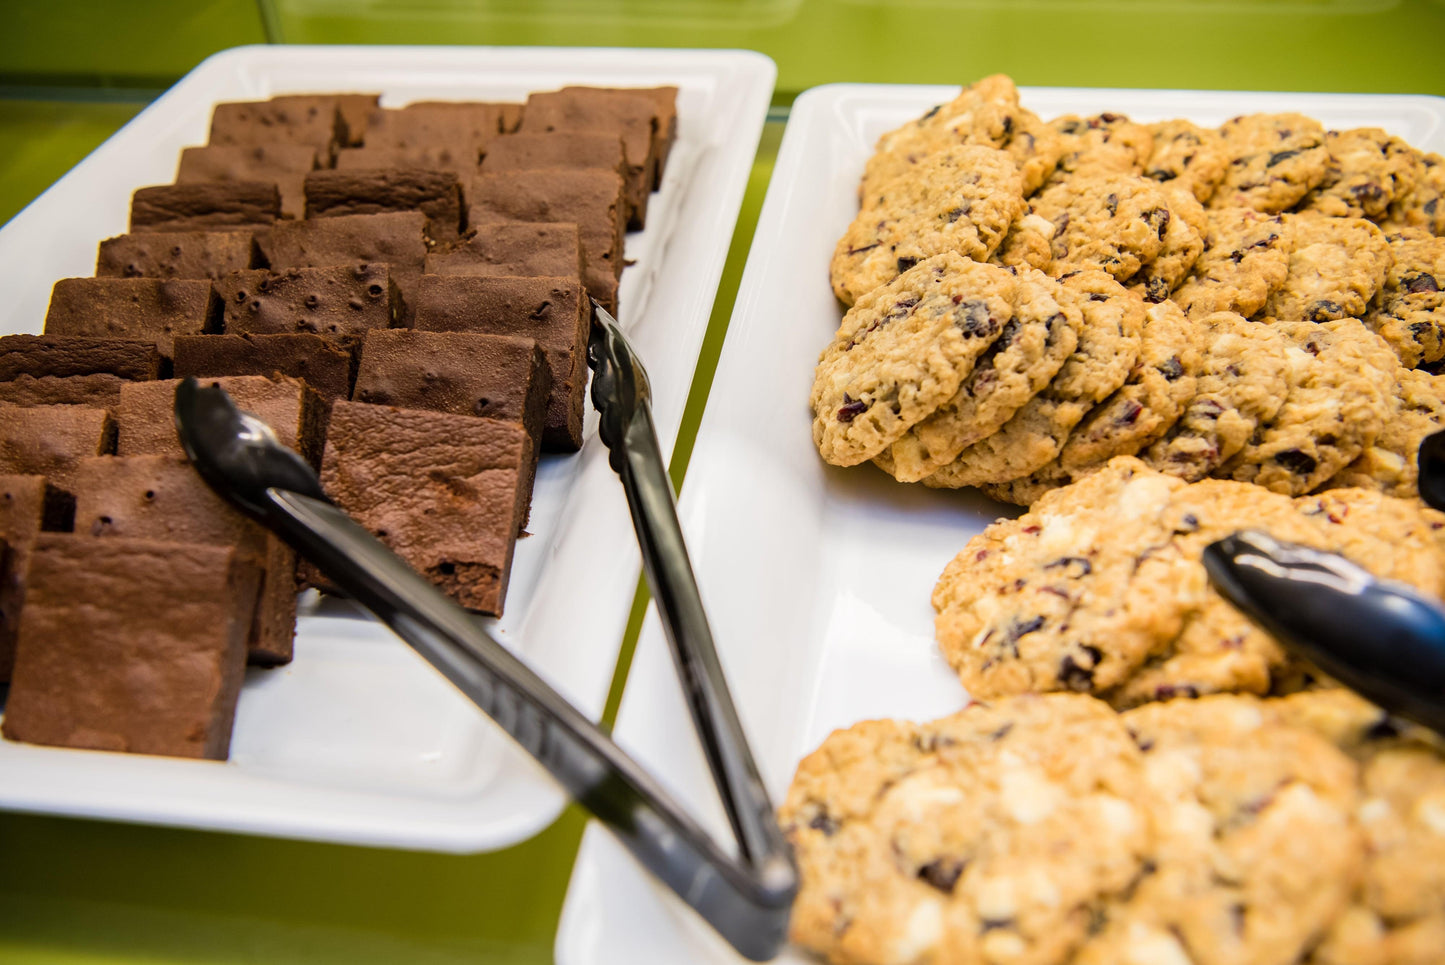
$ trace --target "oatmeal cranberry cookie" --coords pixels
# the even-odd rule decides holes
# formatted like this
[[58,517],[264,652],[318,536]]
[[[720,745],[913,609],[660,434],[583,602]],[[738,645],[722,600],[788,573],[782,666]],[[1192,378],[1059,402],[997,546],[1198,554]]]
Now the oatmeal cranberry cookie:
[[1055,224],[1034,213],[1031,204],[1010,226],[1003,241],[988,262],[1013,268],[1030,267],[1041,271],[1050,272],[1053,266],[1052,240],[1055,232]]
[[1017,130],[1033,126],[1021,118],[1028,113],[1020,106],[1018,93],[1011,78],[1001,74],[986,77],[964,88],[954,100],[936,106],[919,118],[883,135],[867,163],[860,187],[860,201],[877,194],[886,183],[900,176],[914,172],[918,164],[934,153],[953,147],[974,146],[1000,149],[1011,143]]
[[1199,202],[1208,201],[1225,174],[1231,159],[1226,149],[1223,137],[1217,130],[1200,127],[1187,120],[1177,119],[1148,125],[1153,138],[1153,148],[1143,167],[1144,176],[1159,182],[1179,185],[1190,190]]
[[1020,519],[999,521],[971,540],[945,569],[933,591],[938,645],[970,694],[983,699],[1012,693],[1075,690],[1092,692],[1118,707],[1220,691],[1267,692],[1288,664],[1281,647],[1213,592],[1200,559],[1206,545],[1242,528],[1260,528],[1280,539],[1340,552],[1379,576],[1406,581],[1435,597],[1445,593],[1444,517],[1415,503],[1361,490],[1337,490],[1296,500],[1249,485],[1216,479],[1189,484],[1149,469],[1136,459],[1122,456],[1078,483],[1043,495]]
[[811,396],[814,441],[825,460],[836,465],[854,465],[870,459],[955,394],[978,360],[1012,320],[1017,281],[1011,272],[949,253],[921,262],[885,286],[863,296],[845,316],[832,344],[821,355]]
[[1056,265],[1063,270],[1097,268],[1123,281],[1138,273],[1142,267],[1155,259],[1164,248],[1166,233],[1173,215],[1168,200],[1157,184],[1135,175],[1080,174],[1046,187],[1032,203],[1032,212],[1055,225],[1051,245]]
[[1157,836],[1151,869],[1120,908],[1107,908],[1103,928],[1075,960],[1075,965],[1133,962],[1295,962],[1305,955],[1350,902],[1352,886],[1365,861],[1364,843],[1354,817],[1360,801],[1358,766],[1321,736],[1273,719],[1266,702],[1250,697],[1220,696],[1194,701],[1150,705],[1122,715],[1141,750]]
[[1149,127],[1132,121],[1120,114],[1103,113],[1089,118],[1067,115],[1056,118],[1049,125],[1060,137],[1062,150],[1058,164],[1051,181],[1056,183],[1080,174],[1099,175],[1139,175],[1154,151],[1154,139]]
[[1390,414],[1393,384],[1400,367],[1386,344],[1354,318],[1323,323],[1279,322],[1272,326],[1292,343],[1288,349],[1287,396],[1274,417],[1261,424],[1247,445],[1220,469],[1220,475],[1261,486],[1276,492],[1299,495],[1312,491],[1353,461],[1374,443]]
[[1393,496],[1408,498],[1418,496],[1418,450],[1425,437],[1445,428],[1445,376],[1431,375],[1423,371],[1406,369],[1396,373],[1390,414],[1375,441],[1357,458],[1327,483],[1325,488],[1352,487],[1378,490]]
[[933,488],[954,488],[1007,481],[1030,473],[1053,461],[1068,434],[1090,409],[1122,385],[1137,358],[1146,308],[1141,300],[1101,271],[1079,271],[1063,276],[1059,295],[1076,303],[1081,319],[1077,347],[1050,384],[1018,410],[997,432],[966,448],[954,460],[923,480]]
[[1171,300],[1147,307],[1141,334],[1139,356],[1121,388],[1091,410],[1067,438],[1054,461],[1028,475],[1004,483],[979,486],[990,498],[1027,506],[1052,489],[1081,479],[1105,465],[1115,455],[1134,455],[1162,436],[1176,422],[1196,388],[1196,374],[1201,361],[1200,332]]
[[1445,236],[1445,157],[1435,153],[1418,156],[1414,187],[1391,205],[1386,218],[1381,224],[1388,229],[1412,227],[1426,230],[1437,236]]
[[1203,238],[1208,229],[1208,221],[1203,208],[1188,189],[1182,186],[1167,184],[1161,186],[1169,206],[1170,216],[1161,236],[1162,247],[1156,257],[1129,280],[1130,287],[1138,291],[1145,300],[1151,302],[1162,302],[1185,278],[1203,251]]
[[1392,260],[1383,283],[1363,319],[1366,325],[1389,343],[1405,366],[1413,368],[1425,363],[1436,363],[1445,358],[1445,273],[1445,238],[1433,236],[1421,228],[1404,228],[1384,235]]
[[1286,357],[1290,343],[1284,335],[1267,325],[1249,321],[1234,313],[1220,311],[1195,322],[1200,331],[1203,358],[1194,393],[1181,416],[1165,435],[1141,454],[1141,458],[1153,468],[1192,482],[1205,478],[1247,444],[1260,424],[1274,418],[1287,396]]
[[1329,162],[1329,151],[1325,144],[1325,132],[1320,123],[1296,113],[1246,115],[1231,119],[1220,128],[1231,163],[1209,203],[1216,207],[1247,207],[1270,213],[1277,213],[1293,207],[1325,179]]
[[1265,317],[1287,321],[1321,322],[1362,315],[1385,281],[1392,259],[1384,234],[1370,221],[1357,218],[1334,218],[1315,215],[1286,216],[1293,228],[1294,238],[1286,278],[1279,288],[1270,293],[1260,314]]
[[1288,274],[1290,254],[1294,244],[1293,222],[1280,215],[1268,215],[1249,208],[1232,207],[1208,209],[1204,250],[1193,266],[1189,275],[1170,297],[1193,319],[1219,311],[1232,311],[1249,318],[1262,309],[1270,294],[1282,286]]
[[1037,271],[1026,269],[1017,272],[1012,316],[997,339],[979,359],[957,393],[874,458],[877,465],[901,481],[917,481],[952,461],[964,448],[993,433],[1056,374],[1075,350],[1083,318],[1074,300],[1062,297],[1058,283]]
[[1021,108],[1015,116],[1009,140],[1002,148],[1019,167],[1026,197],[1036,193],[1056,169],[1065,147],[1064,140],[1055,130],[1027,108]]
[[1118,717],[1103,704],[1074,694],[980,703],[928,724],[873,720],[833,734],[801,762],[778,817],[798,860],[802,883],[791,920],[791,940],[836,962],[900,965],[928,961],[1026,961],[1043,965],[1064,965],[1087,939],[1099,905],[1125,892],[1143,873],[1153,834],[1138,750]]
[[966,146],[942,150],[922,160],[911,174],[891,180],[865,199],[862,209],[836,246],[829,272],[837,298],[850,305],[865,293],[883,285],[922,260],[946,252],[955,252],[975,261],[986,261],[1002,241],[1011,223],[1024,211],[1021,183],[1016,167],[1003,153],[987,148]]
[[1332,217],[1366,218],[1377,220],[1385,217],[1391,205],[1413,190],[1418,174],[1418,154],[1408,144],[1378,128],[1357,128],[1344,131],[1328,131],[1325,136],[1329,159],[1324,180],[1301,202],[1300,209]]

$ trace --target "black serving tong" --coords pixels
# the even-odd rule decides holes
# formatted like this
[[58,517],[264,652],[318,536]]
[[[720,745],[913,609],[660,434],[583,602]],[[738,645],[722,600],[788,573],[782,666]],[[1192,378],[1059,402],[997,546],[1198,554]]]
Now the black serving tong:
[[723,850],[636,761],[536,674],[486,633],[480,621],[451,601],[327,498],[314,471],[254,416],[237,410],[225,392],[187,379],[177,389],[174,412],[182,445],[204,479],[242,512],[278,534],[338,586],[380,618],[528,751],[578,802],[604,823],[651,873],[668,886],[744,956],[759,961],[774,957],[784,942],[798,875],[747,743],[721,669],[681,533],[673,495],[651,417],[649,384],[642,366],[613,319],[598,306],[589,342],[588,361],[595,373],[591,395],[601,416],[601,435],[626,492],[644,563],[685,693],[737,843],[736,858]]
[[[1214,586],[1227,600],[1295,653],[1387,711],[1445,733],[1445,608],[1404,583],[1379,579],[1339,555],[1273,539],[1264,533],[1244,530],[1207,546],[1202,559]],[[1445,434],[1427,436],[1418,452],[1419,492],[1427,504],[1445,511]]]

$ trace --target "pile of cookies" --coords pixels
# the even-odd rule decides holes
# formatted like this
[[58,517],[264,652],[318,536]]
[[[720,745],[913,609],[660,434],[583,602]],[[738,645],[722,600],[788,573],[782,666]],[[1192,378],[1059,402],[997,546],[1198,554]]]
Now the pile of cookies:
[[1044,493],[1097,471],[1116,455],[1132,455],[1186,482],[1213,477],[1252,482],[1288,496],[1348,485],[1414,496],[1414,454],[1422,437],[1445,424],[1445,381],[1432,372],[1445,361],[1445,158],[1423,154],[1377,128],[1327,132],[1317,121],[1293,114],[1243,116],[1210,130],[1180,119],[1144,125],[1114,113],[1044,122],[1022,105],[1011,80],[986,78],[917,120],[883,136],[862,177],[859,214],[838,244],[831,265],[832,288],[849,310],[818,364],[812,396],[814,440],[826,461],[847,467],[871,460],[899,480],[943,488],[978,486],[993,497],[1027,506]]
[[1420,503],[1354,487],[1294,498],[1235,480],[1183,481],[1126,455],[1076,483],[1047,493],[1019,519],[1000,519],[971,540],[946,567],[933,592],[939,648],[976,703],[931,724],[871,720],[834,734],[802,762],[779,816],[803,870],[792,938],[838,962],[1212,963],[1217,962],[1437,964],[1445,936],[1445,741],[1388,716],[1290,655],[1212,590],[1200,558],[1207,544],[1241,529],[1261,528],[1277,538],[1343,554],[1378,576],[1407,582],[1433,598],[1445,597],[1445,516]]

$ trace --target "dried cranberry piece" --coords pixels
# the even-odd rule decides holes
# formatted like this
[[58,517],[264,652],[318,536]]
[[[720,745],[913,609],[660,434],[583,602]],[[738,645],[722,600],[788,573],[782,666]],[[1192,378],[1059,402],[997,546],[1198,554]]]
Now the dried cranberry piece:
[[918,878],[935,888],[947,894],[951,894],[967,863],[959,859],[940,858],[923,866],[918,873]]
[[869,403],[861,400],[852,400],[848,394],[844,393],[844,404],[837,412],[837,421],[845,423],[850,423],[860,414],[869,409]]
[[1289,449],[1276,454],[1273,459],[1291,472],[1301,475],[1307,475],[1315,469],[1318,464],[1316,459],[1308,454],[1298,449]]
[[1410,293],[1440,292],[1437,280],[1430,274],[1423,273],[1403,281],[1405,290]]

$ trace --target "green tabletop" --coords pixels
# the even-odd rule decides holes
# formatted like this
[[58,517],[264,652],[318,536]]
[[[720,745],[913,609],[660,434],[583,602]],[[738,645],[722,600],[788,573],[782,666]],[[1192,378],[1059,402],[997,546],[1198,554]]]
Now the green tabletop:
[[[138,111],[147,100],[211,52],[245,42],[435,43],[748,47],[768,53],[779,65],[779,105],[807,87],[834,81],[960,83],[998,70],[1035,85],[1378,91],[1445,94],[1445,62],[1437,53],[1445,28],[1445,0],[589,0],[271,0],[145,0],[123,6],[102,0],[56,0],[46,4],[6,4],[7,31],[0,32],[0,219],[2,223]],[[494,854],[460,857],[368,849],[0,813],[0,961],[34,963],[418,963],[551,961],[552,940],[584,818],[575,808],[531,841]],[[674,458],[673,479],[682,479],[784,124],[767,125],[739,219]],[[608,711],[614,712],[631,650],[625,645]],[[640,598],[627,635],[629,646],[642,615]]]

